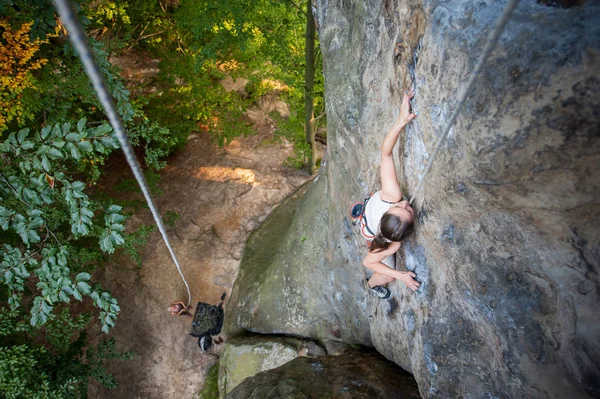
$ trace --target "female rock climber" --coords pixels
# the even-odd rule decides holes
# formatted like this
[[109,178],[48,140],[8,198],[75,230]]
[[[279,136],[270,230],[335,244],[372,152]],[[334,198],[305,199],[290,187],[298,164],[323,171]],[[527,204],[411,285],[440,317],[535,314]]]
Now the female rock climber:
[[[362,263],[374,272],[368,281],[369,288],[380,298],[386,299],[390,296],[390,292],[384,285],[396,279],[401,281],[415,292],[420,284],[414,280],[415,273],[395,270],[395,253],[400,249],[402,242],[413,230],[414,212],[407,200],[403,200],[403,194],[398,183],[392,151],[404,127],[417,116],[410,111],[410,100],[415,95],[412,89],[408,94],[404,95],[398,119],[386,135],[381,148],[381,164],[380,168],[381,190],[374,194],[366,203],[362,220],[363,228],[360,230],[369,243],[369,252]],[[366,233],[370,231],[373,236]]]

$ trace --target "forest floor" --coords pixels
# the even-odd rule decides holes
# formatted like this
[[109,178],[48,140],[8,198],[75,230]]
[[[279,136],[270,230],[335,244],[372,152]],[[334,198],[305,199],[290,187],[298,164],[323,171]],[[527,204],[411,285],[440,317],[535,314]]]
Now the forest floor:
[[[168,229],[170,239],[191,289],[193,308],[197,302],[218,303],[223,292],[229,294],[235,279],[247,237],[283,199],[310,178],[306,173],[287,165],[286,159],[294,154],[291,143],[273,139],[275,126],[267,115],[274,109],[284,109],[281,103],[271,98],[247,115],[258,133],[238,138],[221,148],[212,143],[207,133],[192,133],[183,149],[168,159],[168,166],[160,172],[155,199],[162,215],[178,215]],[[190,336],[191,317],[170,315],[166,308],[174,301],[187,301],[186,289],[156,229],[149,236],[148,244],[140,252],[143,264],[139,267],[128,256],[121,254],[93,277],[119,300],[122,311],[111,334],[116,338],[118,350],[135,352],[134,360],[127,361],[109,361],[108,370],[118,379],[119,387],[110,391],[96,383],[90,383],[89,398],[197,398],[209,368],[217,362],[222,345],[215,345],[209,352],[201,352],[196,339]],[[113,193],[115,187],[133,178],[121,156],[117,155],[107,167],[98,188]],[[150,212],[144,208],[133,214],[127,225],[132,228],[153,224]],[[142,200],[141,194],[132,191],[121,197]],[[92,342],[101,336],[98,328],[93,331]],[[124,68],[124,73],[134,73]]]

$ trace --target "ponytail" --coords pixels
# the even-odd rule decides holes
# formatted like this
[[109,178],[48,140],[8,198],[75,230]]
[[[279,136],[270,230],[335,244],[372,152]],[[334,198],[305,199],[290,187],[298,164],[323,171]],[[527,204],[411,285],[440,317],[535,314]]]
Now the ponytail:
[[392,241],[384,237],[380,231],[374,238],[372,242],[371,243],[369,251],[372,252],[379,252],[387,250]]
[[392,242],[400,242],[412,233],[414,224],[412,221],[408,222],[403,220],[396,215],[385,213],[382,218],[380,224],[380,230],[373,240],[369,250],[371,252],[379,252],[387,250]]

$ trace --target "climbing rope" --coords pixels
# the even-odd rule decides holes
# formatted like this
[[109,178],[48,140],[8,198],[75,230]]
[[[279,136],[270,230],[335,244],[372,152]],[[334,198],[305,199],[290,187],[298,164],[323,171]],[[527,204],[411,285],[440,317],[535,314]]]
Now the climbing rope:
[[500,19],[495,27],[489,34],[483,51],[475,67],[461,93],[459,97],[459,101],[450,118],[444,127],[442,135],[439,139],[425,171],[421,177],[419,182],[408,204],[412,204],[417,194],[421,190],[424,181],[431,168],[433,163],[449,133],[450,129],[454,123],[465,102],[465,101],[481,71],[489,55],[496,45],[499,37],[503,31],[505,26],[509,20],[512,13],[518,4],[520,0],[509,0]]
[[95,61],[87,41],[87,38],[68,0],[53,0],[72,43],[80,57],[87,75],[91,81],[101,103],[115,132],[128,163],[143,193],[147,203],[179,274],[185,285],[188,297],[188,307],[192,301],[189,286],[182,272],[178,261],[172,248],[160,215],[157,210],[138,162],[124,128],[123,123],[116,109],[115,103],[107,89],[100,71]]

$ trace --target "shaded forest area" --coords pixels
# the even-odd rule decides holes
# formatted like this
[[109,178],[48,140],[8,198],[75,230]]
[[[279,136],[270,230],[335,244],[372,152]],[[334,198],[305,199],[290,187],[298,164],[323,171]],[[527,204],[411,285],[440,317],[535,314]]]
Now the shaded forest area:
[[[139,261],[138,249],[144,246],[151,228],[144,226],[133,232],[125,229],[126,219],[135,209],[107,194],[92,191],[112,153],[120,147],[50,0],[0,0],[0,302],[0,394],[5,397],[85,397],[90,377],[111,388],[116,382],[103,366],[106,359],[129,359],[133,354],[117,352],[110,331],[119,316],[119,301],[92,279],[93,272],[104,265],[116,251],[123,251]],[[294,143],[295,155],[288,162],[312,170],[317,166],[312,149],[318,116],[324,114],[323,89],[320,55],[315,44],[311,2],[230,0],[221,1],[159,0],[100,1],[73,0],[73,4],[88,35],[95,56],[150,181],[166,164],[165,158],[182,147],[191,131],[207,132],[221,146],[238,136],[253,133],[243,114],[265,94],[274,93],[290,105],[290,118],[279,119],[276,134]],[[146,60],[159,59],[157,79],[128,88],[111,60],[130,52],[141,53]],[[107,338],[95,346],[88,345],[84,329],[97,316]],[[221,82],[226,78],[249,80],[244,90],[226,91]],[[80,302],[96,306],[95,314],[86,313]]]

